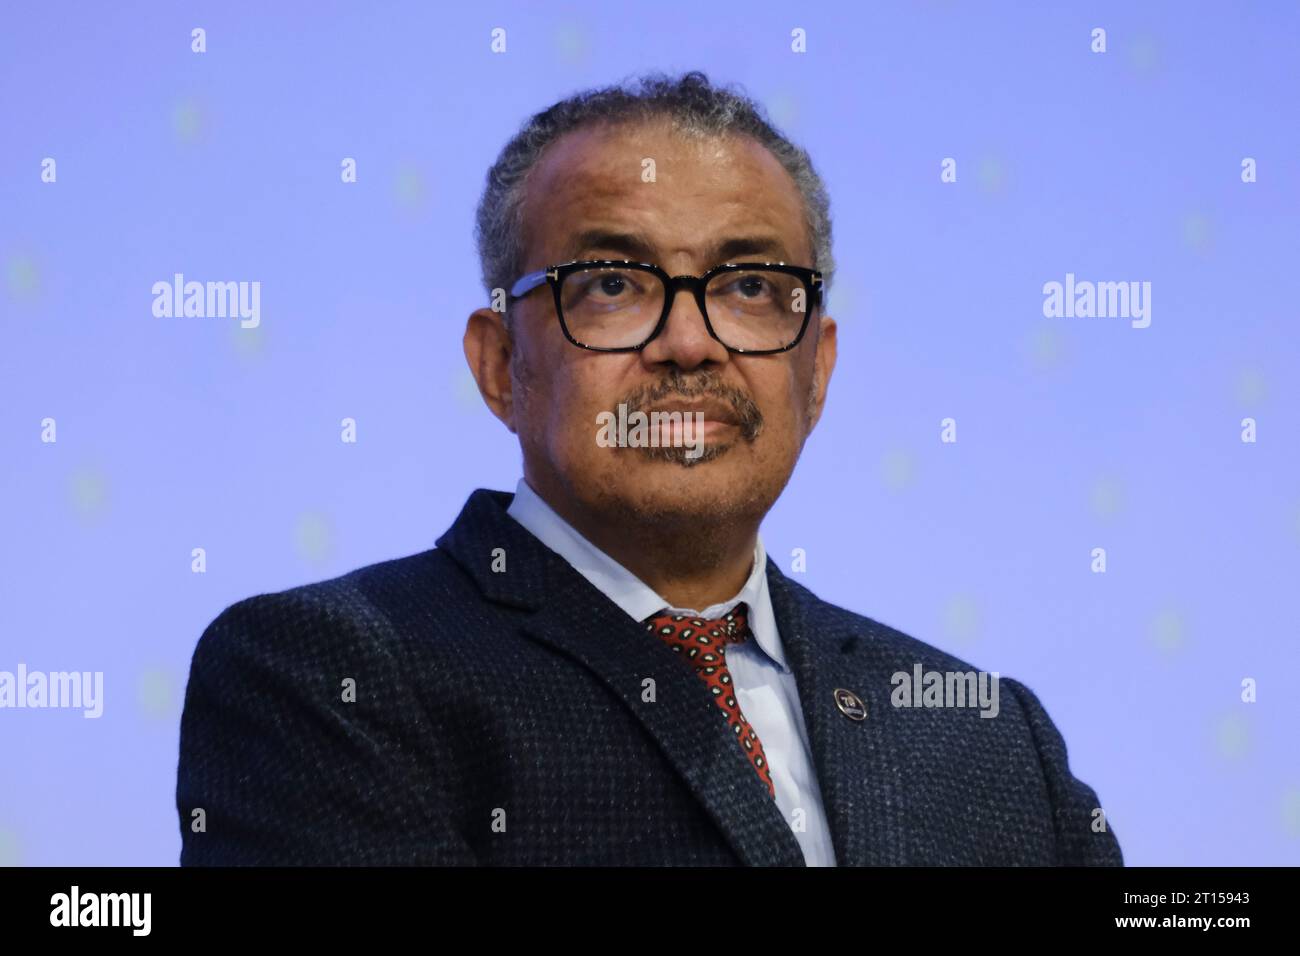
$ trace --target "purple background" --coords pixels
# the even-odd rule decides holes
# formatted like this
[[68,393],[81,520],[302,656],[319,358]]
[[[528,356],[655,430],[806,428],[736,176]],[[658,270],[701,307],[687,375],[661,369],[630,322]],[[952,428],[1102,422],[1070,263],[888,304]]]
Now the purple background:
[[[519,448],[474,392],[459,343],[467,313],[483,304],[471,219],[487,167],[523,119],[564,95],[645,69],[704,69],[715,82],[740,82],[813,157],[831,192],[839,273],[829,309],[840,323],[840,357],[824,419],[762,533],[775,561],[804,547],[814,591],[1034,688],[1066,737],[1074,772],[1098,790],[1130,864],[1294,864],[1300,861],[1296,589],[1300,576],[1300,343],[1295,287],[1300,201],[1300,11],[1290,3],[861,4],[662,3],[611,14],[611,4],[79,4],[7,3],[0,35],[0,343],[0,669],[104,671],[105,716],[86,721],[77,710],[0,710],[0,863],[21,864],[174,864],[180,844],[174,797],[178,723],[191,652],[203,628],[228,603],[430,547],[476,486],[514,489]],[[1041,286],[1070,272],[1082,279],[1152,282],[1152,327],[1133,330],[1126,319],[1045,319]],[[153,317],[151,286],[178,271],[195,280],[262,282],[261,327],[242,330],[237,319]],[[340,183],[342,157],[358,159],[359,182]],[[208,53],[190,52],[191,27],[207,28]],[[1108,549],[1108,573],[1090,573],[1090,550]],[[942,158],[958,159],[958,183],[939,182]],[[191,548],[207,548],[207,574],[190,573]],[[507,29],[508,53],[489,52],[491,28]],[[959,442],[941,444],[939,421],[956,418]],[[791,28],[807,29],[808,53],[790,53]],[[357,444],[339,441],[341,418],[358,420]],[[58,160],[58,184],[39,181],[44,157]],[[1258,443],[1239,440],[1244,416],[1258,419]],[[57,444],[39,441],[44,417],[58,419]],[[1240,161],[1257,159],[1259,182],[1241,183]],[[1240,702],[1244,677],[1259,681],[1258,703]],[[1089,51],[1095,26],[1108,30],[1108,53]]]

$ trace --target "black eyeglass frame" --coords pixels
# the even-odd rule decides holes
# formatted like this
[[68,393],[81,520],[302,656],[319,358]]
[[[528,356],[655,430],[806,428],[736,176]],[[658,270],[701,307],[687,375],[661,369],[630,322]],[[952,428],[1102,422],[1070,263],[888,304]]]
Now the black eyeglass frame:
[[[733,354],[760,355],[781,353],[796,347],[804,336],[813,313],[822,304],[823,273],[814,269],[777,262],[749,262],[720,264],[700,276],[683,275],[671,276],[656,264],[624,260],[603,259],[599,260],[576,260],[543,268],[520,277],[512,286],[508,297],[512,302],[522,298],[546,281],[551,286],[561,330],[567,340],[577,347],[600,352],[625,352],[641,350],[658,336],[665,326],[679,288],[685,288],[694,295],[709,334]],[[662,313],[654,328],[644,340],[636,345],[620,347],[598,347],[579,342],[570,332],[564,319],[561,298],[561,287],[565,278],[575,272],[593,267],[624,267],[652,273],[662,280],[666,293]],[[784,346],[771,349],[743,349],[730,346],[717,335],[709,318],[705,300],[705,292],[708,282],[719,274],[759,268],[786,273],[802,279],[807,299],[803,322],[793,341]]]

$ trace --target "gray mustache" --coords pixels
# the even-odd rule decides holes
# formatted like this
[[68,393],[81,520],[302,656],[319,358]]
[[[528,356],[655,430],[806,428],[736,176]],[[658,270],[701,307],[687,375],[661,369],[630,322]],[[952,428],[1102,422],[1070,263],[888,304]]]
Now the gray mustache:
[[745,392],[717,380],[716,376],[707,374],[690,377],[675,372],[654,386],[637,389],[620,399],[630,411],[650,412],[649,406],[667,399],[689,400],[704,397],[720,400],[729,406],[736,418],[742,437],[751,443],[762,429],[764,420],[761,411]]

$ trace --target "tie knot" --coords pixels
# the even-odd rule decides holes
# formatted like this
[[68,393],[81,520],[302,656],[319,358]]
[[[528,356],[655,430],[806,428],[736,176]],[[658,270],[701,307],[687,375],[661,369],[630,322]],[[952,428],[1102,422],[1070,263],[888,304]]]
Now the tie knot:
[[646,620],[646,627],[676,651],[686,657],[698,667],[705,668],[722,666],[726,645],[744,642],[750,635],[747,606],[742,601],[722,617],[713,619],[662,612]]

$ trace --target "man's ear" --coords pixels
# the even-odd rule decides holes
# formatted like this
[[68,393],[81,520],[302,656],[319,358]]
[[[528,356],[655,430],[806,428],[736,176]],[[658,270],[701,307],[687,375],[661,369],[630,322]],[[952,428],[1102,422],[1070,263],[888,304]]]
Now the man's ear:
[[821,316],[814,360],[813,380],[808,408],[809,416],[807,431],[809,435],[820,419],[825,403],[829,386],[829,382],[835,366],[837,355],[837,325],[831,316]]
[[516,433],[511,375],[513,344],[510,334],[505,325],[504,315],[489,308],[484,308],[475,311],[469,316],[463,340],[464,353],[481,395],[489,408],[512,432]]

